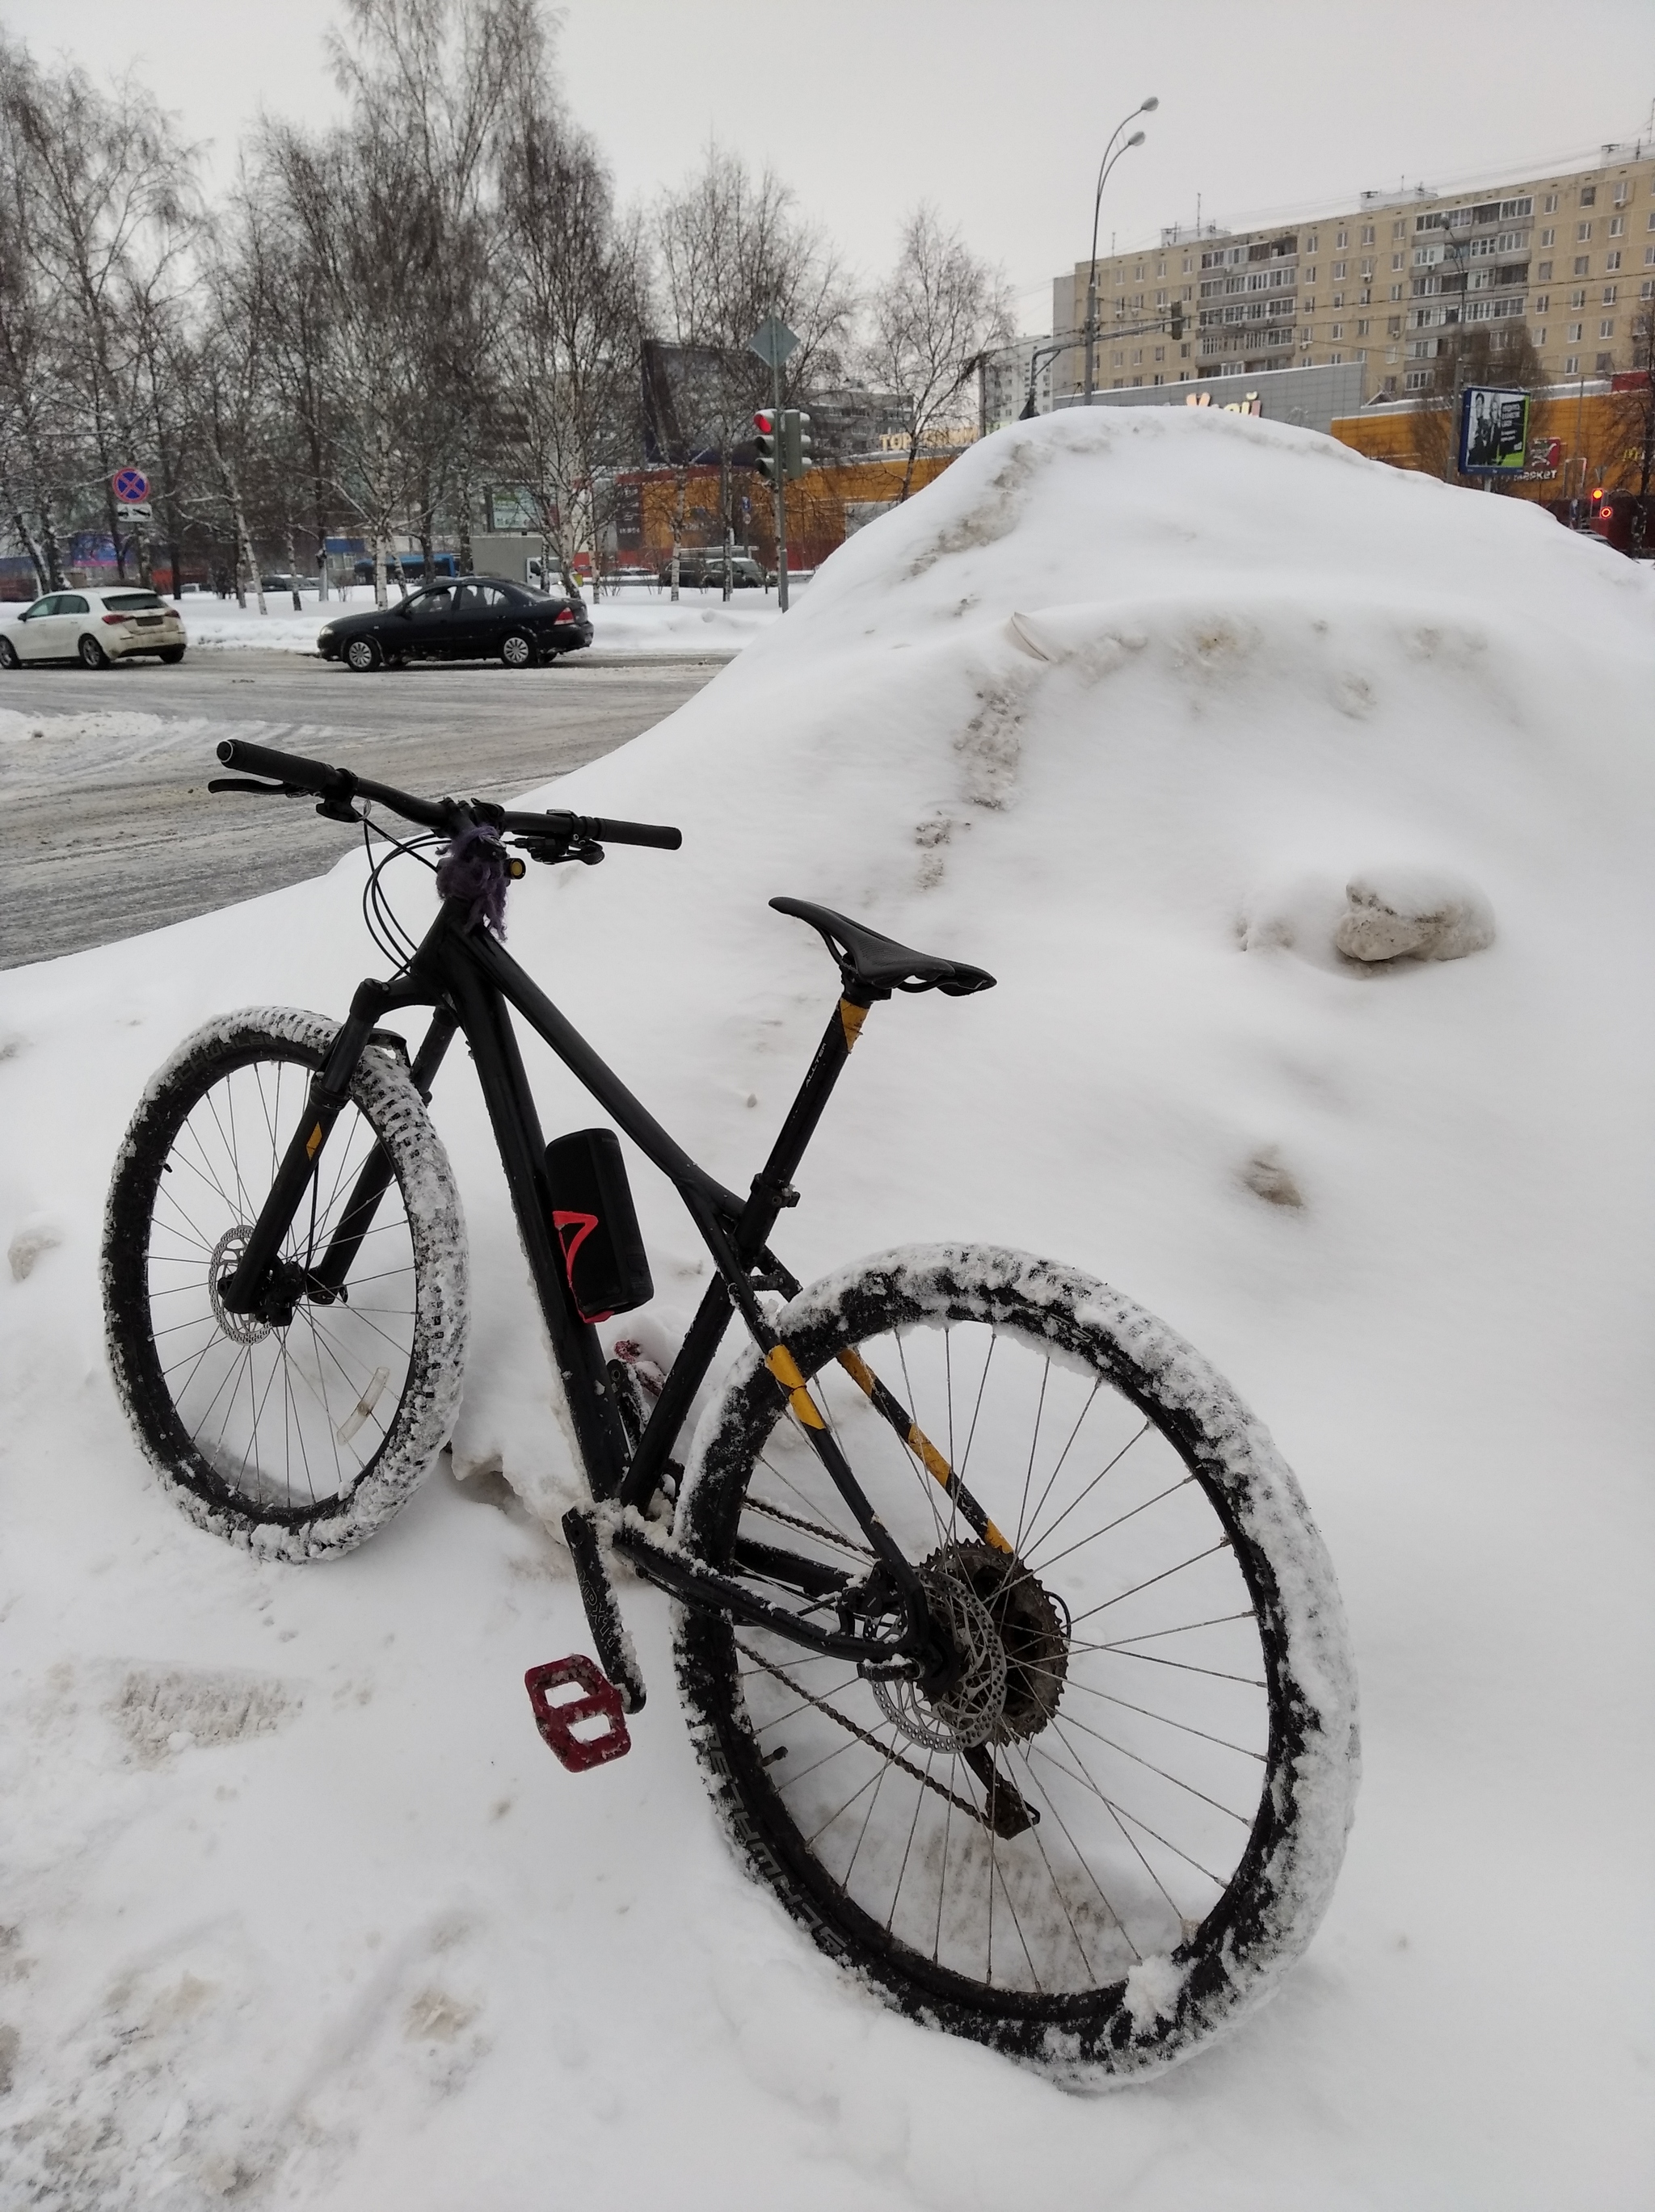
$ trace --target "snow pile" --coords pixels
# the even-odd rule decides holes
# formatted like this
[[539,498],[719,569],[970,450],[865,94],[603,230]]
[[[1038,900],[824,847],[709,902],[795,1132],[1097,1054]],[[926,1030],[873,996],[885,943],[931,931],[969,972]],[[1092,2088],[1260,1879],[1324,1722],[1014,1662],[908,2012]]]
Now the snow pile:
[[[1363,1674],[1366,1784],[1350,1855],[1322,1935],[1268,2013],[1156,2088],[1092,2102],[884,2014],[819,1959],[723,1852],[673,1710],[662,1603],[625,1593],[652,1696],[629,1760],[575,1781],[545,1757],[524,1710],[522,1668],[587,1642],[567,1561],[544,1527],[570,1493],[570,1467],[479,1102],[460,1054],[435,1093],[472,1236],[473,1349],[455,1457],[373,1545],[325,1568],[260,1566],[193,1529],[160,1497],[116,1413],[100,1352],[94,1243],[109,1164],[141,1085],[188,1028],[230,1006],[271,1000],[338,1014],[372,959],[356,920],[361,866],[150,937],[0,978],[0,1242],[27,1228],[29,1267],[0,1275],[7,1659],[0,1791],[11,1811],[0,2007],[11,2186],[69,2203],[361,2205],[738,2204],[1000,2207],[1040,2195],[1153,2207],[1632,2204],[1648,2175],[1650,1504],[1642,1379],[1650,1320],[1648,881],[1655,585],[1526,507],[1383,470],[1313,434],[1202,410],[1073,413],[1001,433],[834,556],[800,606],[666,724],[555,787],[557,804],[682,823],[684,851],[542,873],[513,894],[510,946],[709,1169],[739,1188],[761,1161],[835,995],[818,940],[764,902],[791,891],[997,975],[993,994],[877,1008],[800,1181],[779,1249],[806,1279],[865,1250],[944,1237],[1006,1242],[1106,1277],[1192,1339],[1271,1425],[1341,1571]],[[1498,934],[1472,957],[1348,960],[1334,941],[1348,890],[1455,881],[1486,902]],[[667,1352],[706,1280],[695,1237],[654,1172],[634,1164],[659,1297],[618,1327]],[[596,1116],[538,1046],[528,1055],[549,1133]]]

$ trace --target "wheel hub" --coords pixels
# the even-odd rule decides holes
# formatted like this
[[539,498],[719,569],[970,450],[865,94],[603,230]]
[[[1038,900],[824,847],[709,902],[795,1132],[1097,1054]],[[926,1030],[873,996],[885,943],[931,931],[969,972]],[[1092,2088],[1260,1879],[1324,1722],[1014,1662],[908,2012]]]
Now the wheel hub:
[[209,1264],[208,1280],[209,1297],[218,1328],[234,1341],[248,1346],[260,1341],[271,1333],[272,1323],[258,1314],[234,1311],[223,1304],[222,1288],[238,1266],[252,1235],[251,1226],[239,1224],[223,1233],[215,1247]]
[[1028,1740],[1045,1728],[1058,1708],[1066,1677],[1069,1630],[1067,1611],[1021,1563],[979,1542],[945,1546],[928,1558],[919,1571],[928,1601],[949,1632],[961,1662],[960,1678],[946,1693],[929,1698],[911,1679],[872,1680],[871,1687],[882,1711],[910,1741],[928,1750],[958,1752]]

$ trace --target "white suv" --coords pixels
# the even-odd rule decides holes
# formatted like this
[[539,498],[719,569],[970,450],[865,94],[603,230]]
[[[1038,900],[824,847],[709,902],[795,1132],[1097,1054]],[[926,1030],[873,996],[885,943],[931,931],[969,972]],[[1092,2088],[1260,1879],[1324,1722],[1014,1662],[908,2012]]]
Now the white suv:
[[135,587],[80,588],[45,596],[0,629],[0,667],[14,668],[22,662],[76,660],[93,670],[135,655],[155,654],[163,662],[174,663],[183,659],[187,638],[177,611],[153,590]]

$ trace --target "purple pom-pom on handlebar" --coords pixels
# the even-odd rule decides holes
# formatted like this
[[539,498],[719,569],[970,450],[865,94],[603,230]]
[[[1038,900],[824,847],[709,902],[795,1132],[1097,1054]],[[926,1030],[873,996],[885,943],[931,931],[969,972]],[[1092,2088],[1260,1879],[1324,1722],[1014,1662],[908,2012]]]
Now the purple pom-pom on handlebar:
[[436,887],[440,895],[468,902],[468,925],[474,929],[483,924],[503,939],[505,906],[508,880],[508,855],[496,830],[489,823],[467,824],[447,846],[436,872]]

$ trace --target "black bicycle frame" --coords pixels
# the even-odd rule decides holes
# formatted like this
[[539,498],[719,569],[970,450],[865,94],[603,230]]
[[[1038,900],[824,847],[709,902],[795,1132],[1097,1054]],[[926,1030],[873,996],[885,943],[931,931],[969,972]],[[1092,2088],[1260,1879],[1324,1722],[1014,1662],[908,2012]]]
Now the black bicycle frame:
[[[899,1642],[877,1641],[842,1619],[839,1632],[770,1604],[751,1589],[641,1536],[636,1524],[618,1526],[614,1538],[648,1576],[691,1602],[713,1606],[812,1647],[862,1658],[918,1661],[932,1678],[949,1673],[953,1656],[933,1624],[918,1577],[868,1501],[758,1298],[765,1288],[792,1296],[800,1285],[768,1249],[778,1214],[798,1200],[790,1182],[861,1028],[873,996],[846,985],[766,1161],[745,1199],[727,1189],[681,1148],[490,933],[469,924],[464,902],[447,899],[413,958],[393,981],[366,981],[358,988],[237,1266],[220,1288],[225,1305],[282,1319],[303,1296],[325,1303],[342,1296],[349,1269],[392,1176],[387,1156],[377,1148],[362,1168],[325,1255],[307,1271],[283,1266],[277,1255],[308,1188],[329,1129],[347,1100],[356,1065],[388,1012],[429,1005],[435,1015],[411,1070],[424,1098],[457,1030],[465,1036],[476,1065],[528,1263],[593,1499],[646,1513],[672,1463],[670,1454],[733,1314],[739,1314],[870,1547],[885,1577],[885,1597],[906,1616]],[[635,1449],[630,1450],[597,1331],[578,1311],[554,1230],[543,1133],[510,1016],[515,1009],[638,1147],[673,1184],[708,1248],[715,1272]],[[851,1353],[843,1362],[881,1413],[989,1541],[1004,1541],[887,1389]],[[853,1589],[853,1578],[799,1554],[746,1544],[753,1570],[814,1600],[834,1601]]]

